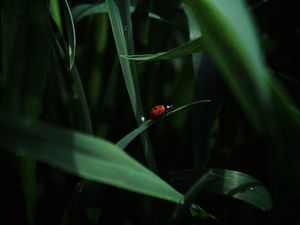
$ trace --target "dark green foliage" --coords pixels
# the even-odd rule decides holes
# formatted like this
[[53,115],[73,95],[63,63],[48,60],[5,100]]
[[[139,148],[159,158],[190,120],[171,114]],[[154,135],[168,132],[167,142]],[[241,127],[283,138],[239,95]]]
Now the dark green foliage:
[[[180,0],[165,1],[143,0],[70,1],[64,0],[2,0],[0,10],[0,139],[2,208],[0,215],[0,224],[44,225],[123,224],[142,225],[169,224],[227,224],[238,225],[283,224],[298,225],[300,220],[300,157],[299,64],[299,23],[296,4],[279,1],[230,0],[230,4],[222,0]],[[148,119],[148,110],[155,104],[174,105],[173,110],[159,119]]]

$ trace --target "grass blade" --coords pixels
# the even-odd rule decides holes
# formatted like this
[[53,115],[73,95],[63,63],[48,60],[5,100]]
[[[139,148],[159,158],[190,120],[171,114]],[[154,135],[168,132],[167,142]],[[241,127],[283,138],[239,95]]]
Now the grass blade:
[[254,206],[262,210],[270,210],[273,205],[271,197],[268,191],[260,181],[253,177],[247,174],[236,171],[229,170],[215,169],[203,169],[199,170],[189,170],[179,171],[171,174],[172,184],[176,187],[183,191],[189,188],[196,181],[201,177],[206,174],[208,174],[204,182],[205,183],[201,189],[209,193],[222,195],[238,199]]
[[44,124],[29,120],[12,117],[4,113],[0,113],[0,142],[2,147],[6,148],[12,153],[25,156],[35,156],[40,160],[49,164],[87,179],[91,180],[147,195],[178,203],[180,202],[183,196],[161,179],[128,155],[118,147],[103,139],[91,137],[80,133],[52,127]]
[[[270,95],[270,88],[268,85],[270,78],[264,66],[261,54],[258,48],[258,42],[256,38],[253,26],[248,12],[242,1],[234,1],[230,7],[221,1],[199,1],[196,0],[192,1],[185,1],[186,5],[197,20],[198,24],[213,55],[223,71],[228,83],[236,94],[249,117],[257,128],[261,128],[261,119],[252,106],[256,105],[261,108],[268,103]],[[250,91],[253,97],[244,97],[249,95]],[[210,25],[215,23],[215,27]],[[253,95],[253,90],[257,94]],[[230,57],[227,56],[230,52]]]
[[76,93],[72,93],[78,100],[80,106],[78,107],[81,111],[84,129],[87,133],[92,134],[93,130],[92,131],[92,126],[89,109],[87,102],[85,93],[81,80],[81,78],[75,63],[74,64],[71,69],[66,65],[70,65],[67,60],[67,64],[65,60],[69,58],[67,57],[65,51],[64,52],[65,46],[65,41],[63,37],[59,32],[59,28],[57,23],[53,23],[53,22],[50,16],[49,16],[48,20],[49,30],[51,30],[51,33],[52,43],[56,52],[58,58],[59,58],[61,65],[62,69],[65,73],[66,78],[63,79],[71,80],[71,86],[74,88],[70,88]]
[[[126,55],[134,53],[134,49],[132,25],[131,21],[129,1],[128,0],[124,1],[108,0],[106,1],[110,20],[119,58],[125,82],[129,96],[133,112],[138,125],[139,125],[143,122],[144,114],[141,99],[141,95],[139,89],[137,78],[137,69],[135,63],[128,60],[120,57],[120,55]],[[141,136],[144,152],[148,164],[152,171],[158,171],[151,147],[150,143],[149,138],[146,133]]]
[[165,52],[158,53],[152,54],[129,55],[122,55],[120,56],[126,59],[138,61],[149,61],[162,60],[171,59],[184,56],[190,55],[194,53],[199,52],[205,49],[205,43],[204,43],[202,38],[198,38],[194,40],[192,40],[178,47]]
[[72,16],[75,23],[79,22],[79,21],[88,16],[89,16],[101,13],[107,13],[107,8],[105,3],[96,3],[94,4],[79,4],[72,8],[71,13],[72,11]]
[[67,44],[67,48],[66,49],[64,48],[67,54],[68,63],[69,69],[72,69],[75,60],[76,46],[76,40],[75,29],[73,20],[70,8],[68,4],[67,0],[60,1],[54,0],[55,1],[51,1],[53,14],[54,19],[62,35],[67,37],[65,39]]
[[[4,83],[5,93],[3,97],[2,108],[8,111],[12,114],[19,115],[23,115],[30,118],[38,119],[41,115],[42,103],[42,97],[44,93],[44,89],[48,72],[49,60],[52,56],[50,47],[49,32],[44,26],[46,20],[43,2],[39,1],[32,1],[29,7],[26,1],[5,1],[2,6],[3,13],[1,18],[5,23],[2,31],[4,35],[3,40],[10,39],[7,43],[1,43],[4,49],[2,57],[4,68],[5,78]],[[18,166],[20,179],[26,207],[26,213],[29,224],[35,224],[36,214],[36,199],[37,195],[36,180],[36,161],[35,157],[25,158],[18,159]],[[22,14],[22,20],[15,19]],[[25,56],[30,51],[30,57]],[[11,28],[5,28],[7,24]]]
[[[198,26],[202,31],[208,47],[220,68],[228,84],[231,88],[242,107],[245,113],[256,129],[261,132],[267,132],[273,140],[277,141],[281,140],[280,128],[284,123],[283,121],[290,120],[290,127],[296,122],[294,113],[290,109],[290,105],[294,105],[282,88],[270,75],[264,63],[256,35],[255,29],[248,11],[243,1],[235,0],[229,5],[220,0],[211,1],[207,0],[200,1],[194,0],[192,1],[185,1],[186,6],[189,7],[193,17],[197,19]],[[285,116],[282,117],[280,109],[287,108]],[[273,122],[278,120],[278,124]],[[285,145],[281,143],[282,147]]]
[[[89,16],[101,13],[106,13],[109,11],[108,10],[105,3],[95,3],[93,4],[79,4],[72,8],[72,13],[73,21],[76,23],[88,16]],[[183,28],[172,22],[152,12],[149,12],[148,15],[149,18],[168,24],[181,30],[185,30]],[[133,13],[136,9],[134,6],[130,6],[130,12]]]
[[[146,129],[154,124],[159,120],[148,120],[143,123],[137,128],[125,136],[119,141],[115,144],[118,146],[123,149],[126,148],[127,145],[139,135],[143,133]],[[160,118],[164,118],[174,113],[184,110],[197,104],[210,102],[210,100],[199,100],[183,106],[177,108],[173,110],[169,113],[162,117]]]

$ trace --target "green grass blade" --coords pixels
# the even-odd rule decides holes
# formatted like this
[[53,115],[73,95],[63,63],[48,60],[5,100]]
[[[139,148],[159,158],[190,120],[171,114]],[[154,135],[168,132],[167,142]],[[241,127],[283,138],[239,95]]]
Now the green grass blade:
[[96,3],[94,4],[79,4],[72,8],[71,13],[72,11],[72,16],[75,23],[79,22],[82,19],[88,16],[94,15],[100,13],[107,13],[107,8],[105,3]]
[[[126,55],[134,53],[134,46],[132,26],[129,1],[128,0],[124,1],[108,0],[106,2],[108,8],[108,12],[116,45],[123,74],[127,90],[130,100],[133,112],[138,125],[139,125],[143,122],[144,114],[141,100],[141,96],[138,84],[137,77],[137,70],[135,62],[132,62],[126,59],[120,57],[120,55]],[[141,136],[145,157],[149,166],[152,171],[158,171],[151,147],[149,138],[146,133]]]
[[204,43],[202,38],[198,38],[194,40],[192,40],[178,47],[165,52],[163,52],[152,54],[129,55],[122,55],[120,56],[126,59],[138,61],[148,61],[163,60],[176,58],[193,54],[194,53],[202,51],[205,49],[205,43]]
[[[29,7],[26,1],[8,1],[3,5],[3,11],[2,18],[5,25],[2,30],[5,34],[3,40],[11,36],[7,43],[1,43],[5,50],[3,52],[3,64],[8,68],[4,70],[6,78],[4,83],[5,93],[3,96],[3,101],[1,107],[13,114],[24,115],[27,117],[36,119],[40,117],[42,106],[42,97],[44,94],[44,89],[48,72],[49,64],[49,60],[52,56],[49,38],[49,32],[44,25],[46,21],[43,2],[39,1],[31,1]],[[19,174],[26,207],[26,212],[28,220],[28,224],[35,224],[37,191],[36,184],[36,161],[35,157],[25,158],[18,159],[19,167]],[[23,15],[22,20],[15,20],[19,15]],[[9,29],[4,27],[7,25],[11,26]],[[25,56],[30,51],[30,57]],[[9,46],[11,44],[14,46]]]
[[70,72],[75,89],[78,96],[80,108],[82,112],[82,118],[85,129],[85,130],[88,134],[92,134],[93,132],[92,124],[91,119],[90,113],[88,105],[86,98],[86,96],[81,80],[79,72],[76,65],[74,64]]
[[[220,0],[211,1],[207,0],[200,1],[195,0],[191,1],[184,1],[189,8],[192,14],[197,19],[198,25],[201,29],[208,47],[216,61],[222,71],[225,78],[248,117],[254,126],[260,131],[266,131],[275,140],[280,140],[280,130],[279,126],[283,125],[283,121],[290,120],[290,127],[296,122],[293,114],[289,109],[289,105],[294,105],[291,101],[280,85],[271,77],[264,63],[256,35],[255,29],[248,11],[243,1],[235,0],[229,5]],[[287,109],[284,117],[280,111],[283,108]],[[278,124],[273,122],[278,120]]]
[[67,38],[68,42],[67,41],[68,47],[69,65],[69,67],[71,70],[74,64],[76,51],[76,37],[74,24],[70,8],[68,4],[67,0],[63,0],[65,1],[61,1],[62,7],[64,14],[64,20]]
[[[89,16],[101,13],[106,13],[109,11],[108,10],[105,3],[96,3],[92,4],[80,4],[73,7],[71,11],[72,11],[73,21],[76,23],[88,16]],[[148,14],[149,18],[168,24],[181,30],[183,30],[183,28],[172,22],[152,12],[149,12]],[[135,10],[135,8],[134,6],[130,6],[130,11],[132,14]]]
[[174,202],[179,203],[183,196],[169,185],[138,162],[128,155],[118,147],[103,139],[91,137],[78,132],[71,131],[60,128],[56,128],[34,121],[12,117],[4,113],[0,113],[0,145],[15,154],[23,156],[34,156],[42,161],[66,171],[73,173],[86,179],[110,185],[131,191],[155,197]]
[[73,19],[69,5],[67,1],[67,0],[60,1],[54,0],[55,1],[51,1],[51,5],[52,13],[54,20],[58,27],[62,35],[65,36],[66,44],[67,44],[66,48],[63,48],[67,57],[68,61],[68,66],[71,71],[72,68],[75,60],[76,48],[76,37],[74,24]]
[[[120,10],[121,8],[116,1],[112,0],[107,0],[107,6],[113,32],[117,49],[119,55],[126,55],[133,51],[132,46],[133,46],[132,39],[132,35],[127,33],[132,33],[131,25],[126,23],[122,17],[126,17],[125,12],[121,14]],[[136,69],[134,64],[125,59],[121,58],[120,57],[120,61],[127,89],[130,99],[132,105],[133,111],[138,123],[141,123],[141,116],[143,115],[142,110],[141,104],[140,95],[136,79]]]
[[53,46],[55,50],[57,56],[60,61],[61,65],[63,68],[61,69],[65,72],[65,76],[67,76],[66,80],[71,80],[72,91],[76,93],[71,93],[78,99],[78,103],[80,106],[78,107],[81,111],[82,118],[84,127],[84,129],[87,133],[92,134],[93,130],[92,129],[92,125],[91,121],[89,108],[87,103],[86,96],[81,80],[81,78],[75,63],[74,64],[71,69],[70,69],[68,65],[71,65],[65,60],[69,58],[65,54],[67,53],[64,51],[65,47],[65,41],[62,35],[58,32],[59,28],[57,23],[52,23],[50,16],[48,18],[48,27],[50,31],[51,29],[51,35],[49,35],[51,38]]
[[206,0],[202,1],[192,0],[194,1],[185,1],[186,5],[192,13],[193,17],[197,18],[198,25],[202,31],[207,44],[217,62],[220,66],[228,83],[231,87],[250,118],[257,128],[261,128],[262,119],[256,111],[257,108],[264,108],[264,106],[269,104],[270,98],[270,86],[269,88],[270,77],[265,68],[259,48],[253,25],[248,12],[242,1],[235,0],[229,5],[220,0],[210,1]]
[[60,32],[63,33],[63,27],[61,17],[61,12],[59,2],[59,0],[52,0],[50,3],[50,10],[53,16],[53,18],[58,27]]
[[[143,133],[146,129],[156,123],[159,120],[147,120],[139,126],[139,127],[132,131],[121,139],[121,140],[116,143],[116,145],[123,149],[126,148],[127,145],[139,135]],[[177,108],[173,110],[169,113],[162,117],[160,118],[164,118],[167,117],[172,114],[186,109],[195,105],[202,103],[207,103],[211,101],[209,100],[199,100],[183,106]]]
[[[194,18],[191,14],[191,12],[188,7],[187,8],[185,4],[182,4],[183,9],[187,17],[189,29],[189,36],[190,40],[193,40],[201,37],[201,31],[197,24],[196,18]],[[202,53],[193,53],[192,57],[193,61],[193,65],[195,76],[197,75],[200,64]]]
[[202,190],[209,193],[222,195],[238,199],[254,206],[262,210],[270,210],[273,205],[271,197],[268,191],[260,181],[253,177],[247,174],[236,171],[229,170],[215,169],[207,170],[209,169],[203,169],[199,170],[189,170],[179,171],[171,174],[172,184],[180,190],[183,191],[187,189],[197,180],[205,174],[208,174],[204,183]]

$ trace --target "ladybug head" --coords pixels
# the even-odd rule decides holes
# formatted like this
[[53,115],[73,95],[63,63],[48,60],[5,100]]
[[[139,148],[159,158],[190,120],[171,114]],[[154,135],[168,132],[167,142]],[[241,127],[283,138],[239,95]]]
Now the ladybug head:
[[168,105],[166,106],[165,107],[165,108],[168,112],[172,110],[173,109],[173,105]]

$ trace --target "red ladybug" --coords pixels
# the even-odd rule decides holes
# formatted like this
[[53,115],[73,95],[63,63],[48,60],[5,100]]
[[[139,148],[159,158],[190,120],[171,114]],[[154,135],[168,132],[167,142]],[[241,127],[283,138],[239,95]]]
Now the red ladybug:
[[168,106],[161,105],[157,105],[155,106],[150,110],[149,115],[150,119],[156,119],[160,118],[170,112],[173,107],[172,105],[166,105]]

